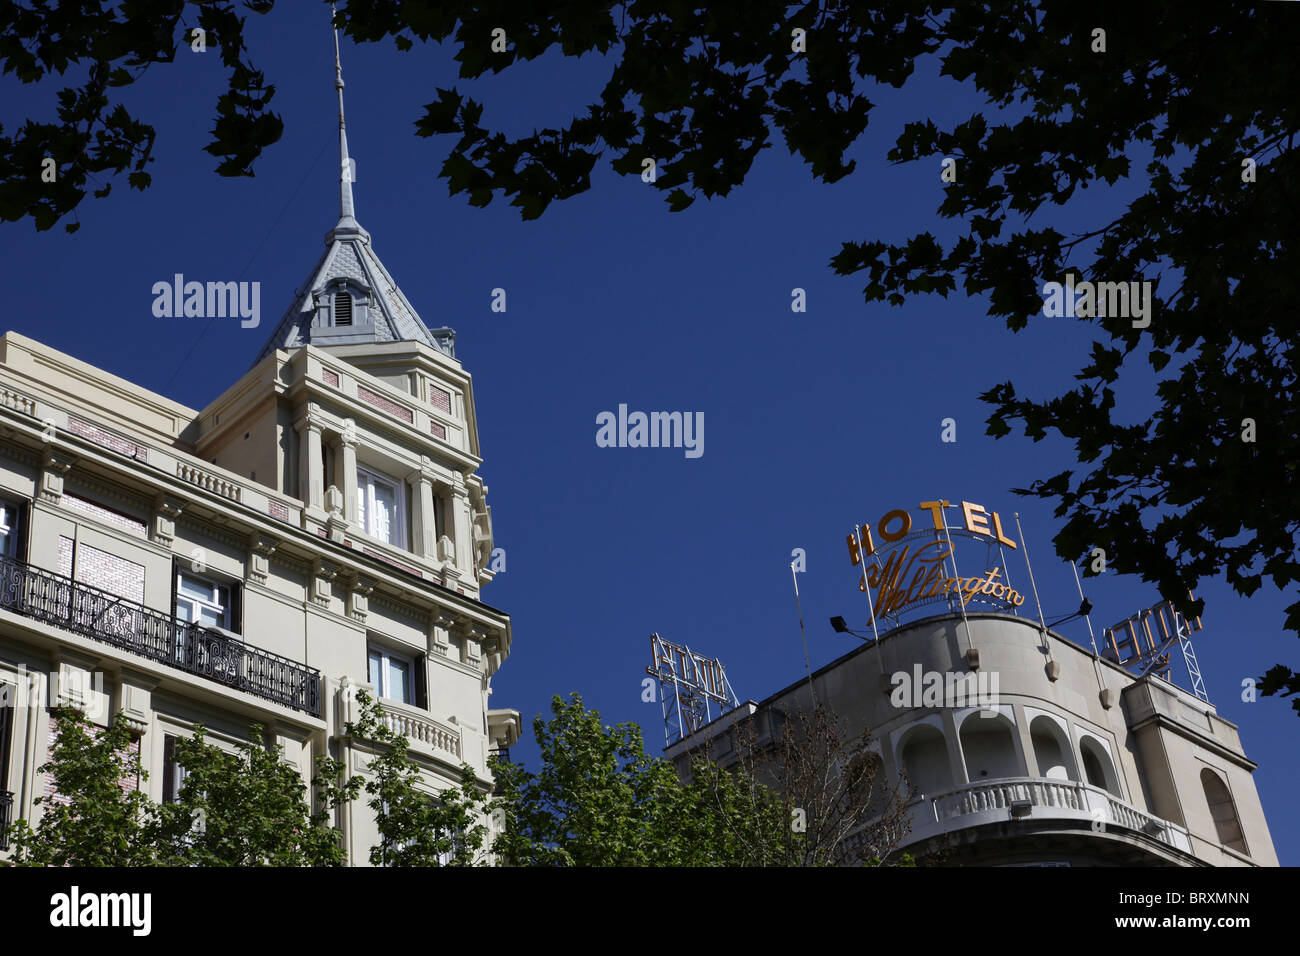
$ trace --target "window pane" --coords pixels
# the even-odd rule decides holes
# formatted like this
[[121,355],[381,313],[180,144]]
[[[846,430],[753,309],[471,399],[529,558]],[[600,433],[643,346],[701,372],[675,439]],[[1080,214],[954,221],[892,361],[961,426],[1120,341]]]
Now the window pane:
[[178,600],[177,607],[177,617],[184,622],[189,622],[193,621],[193,607],[190,602],[182,600]]
[[396,514],[396,496],[395,489],[390,485],[377,480],[373,482],[375,505],[374,524],[374,536],[391,543],[394,539],[393,534],[395,528]]
[[410,666],[408,662],[399,659],[389,658],[389,685],[387,695],[389,699],[405,703],[411,702],[410,685]]
[[207,601],[211,601],[213,597],[213,588],[207,582],[195,579],[185,574],[181,574],[179,584],[180,593]]
[[17,540],[13,533],[15,521],[15,510],[12,505],[5,502],[0,502],[0,555],[11,557],[15,556]]
[[364,475],[358,475],[357,498],[357,511],[358,521],[362,529],[368,533],[368,513],[366,505],[366,481]]
[[200,607],[200,623],[213,626],[224,626],[224,615],[213,608],[207,607]]
[[381,682],[382,674],[382,658],[379,652],[373,650],[369,652],[369,681],[375,689],[375,692],[381,696],[385,696]]

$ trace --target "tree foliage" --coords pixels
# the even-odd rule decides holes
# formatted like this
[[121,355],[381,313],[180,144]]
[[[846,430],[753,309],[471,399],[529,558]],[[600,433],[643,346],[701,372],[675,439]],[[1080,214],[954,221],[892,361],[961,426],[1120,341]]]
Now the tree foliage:
[[197,727],[193,737],[177,741],[176,760],[185,770],[185,779],[174,802],[156,804],[139,788],[148,778],[127,724],[119,719],[106,729],[95,728],[75,707],[56,712],[56,734],[49,760],[36,772],[50,775],[54,793],[35,798],[43,811],[35,828],[22,819],[10,827],[15,863],[30,866],[332,866],[345,862],[338,830],[328,824],[331,813],[355,796],[360,781],[340,781],[341,764],[323,757],[316,760],[317,792],[322,808],[313,813],[305,798],[306,786],[298,769],[285,762],[282,746],[265,747],[260,726],[251,726],[248,739],[228,750],[208,742],[205,728]]
[[357,784],[338,786],[341,764],[326,757],[318,758],[315,769],[320,809],[312,813],[306,798],[307,787],[298,769],[285,761],[282,746],[266,747],[260,726],[253,725],[247,741],[241,741],[230,751],[208,742],[205,728],[199,726],[192,737],[178,740],[174,759],[186,770],[177,801],[154,806],[152,828],[160,865],[235,866],[338,866],[346,862],[339,831],[328,823],[334,812],[355,794]]
[[[830,263],[840,275],[861,277],[865,301],[901,304],[917,294],[984,296],[990,316],[1014,332],[1041,318],[1040,286],[1072,272],[1080,280],[1153,282],[1151,326],[1135,329],[1128,317],[1079,317],[1097,336],[1071,387],[1052,397],[1027,396],[1006,380],[984,391],[990,435],[1061,436],[1073,444],[1078,464],[1017,491],[1057,503],[1057,554],[1071,560],[1102,546],[1115,570],[1139,575],[1190,612],[1187,590],[1222,572],[1239,594],[1252,595],[1266,579],[1285,592],[1300,582],[1296,323],[1288,317],[1300,277],[1293,234],[1296,214],[1300,18],[1291,4],[1017,0],[993,3],[878,2],[692,4],[666,0],[577,0],[551,5],[430,0],[369,0],[341,8],[338,18],[355,41],[450,45],[466,82],[551,54],[604,56],[609,76],[595,101],[561,104],[573,119],[563,126],[511,137],[484,123],[485,106],[458,88],[439,89],[416,123],[417,135],[454,138],[440,175],[475,206],[504,194],[526,219],[588,188],[597,161],[630,176],[652,158],[660,171],[653,183],[673,211],[733,191],[777,135],[819,181],[836,182],[856,171],[853,157],[882,87],[905,88],[921,63],[978,92],[985,105],[948,129],[926,118],[920,102],[886,154],[893,163],[957,160],[956,181],[935,185],[936,213],[954,227],[948,242],[924,230],[895,243],[872,235],[845,242]],[[224,174],[244,173],[279,132],[279,119],[262,113],[273,89],[242,59],[242,21],[227,3],[142,2],[129,20],[105,1],[36,11],[0,4],[0,66],[29,83],[84,62],[90,79],[61,93],[59,123],[28,124],[14,138],[1,138],[0,219],[32,218],[44,229],[81,201],[86,172],[134,170],[140,187],[154,131],[107,102],[106,89],[173,55],[185,11],[219,34],[232,81],[210,144]],[[1264,675],[1264,693],[1300,692],[1300,674],[1280,664]],[[52,189],[35,172],[47,153],[66,170]],[[1285,628],[1300,635],[1300,600],[1286,609]],[[1094,199],[1113,193],[1124,207],[1113,217]],[[497,28],[505,31],[506,52],[491,49]]]
[[[1300,430],[1297,331],[1290,304],[1300,290],[1300,251],[1292,240],[1300,198],[1297,150],[1300,19],[1286,4],[1015,0],[997,3],[753,3],[742,5],[576,2],[553,8],[489,4],[423,4],[380,0],[347,9],[348,32],[358,41],[393,39],[399,48],[454,38],[464,79],[503,70],[557,48],[566,56],[607,55],[610,76],[595,103],[568,103],[569,124],[513,138],[484,125],[484,107],[457,89],[441,90],[416,125],[418,134],[456,137],[440,175],[478,206],[500,192],[531,219],[553,202],[587,190],[596,161],[631,175],[650,157],[663,169],[653,183],[674,211],[699,197],[725,196],[745,179],[757,155],[778,134],[818,181],[835,182],[855,171],[849,152],[868,126],[873,89],[905,86],[920,63],[934,60],[941,74],[978,91],[986,105],[948,129],[922,117],[905,124],[887,154],[889,161],[935,163],[937,215],[953,223],[955,238],[945,243],[926,230],[893,244],[874,237],[845,242],[830,264],[841,275],[863,277],[865,300],[900,304],[923,292],[987,297],[989,316],[1018,332],[1044,310],[1040,290],[1047,281],[1152,282],[1150,326],[1138,329],[1128,316],[1080,317],[1098,336],[1071,389],[1043,398],[1024,395],[1010,380],[994,384],[980,397],[991,406],[987,432],[999,438],[1017,428],[1036,442],[1052,432],[1072,442],[1079,465],[1015,490],[1057,503],[1056,553],[1070,561],[1102,546],[1115,570],[1139,575],[1187,612],[1201,612],[1187,591],[1220,572],[1239,593],[1250,596],[1267,579],[1286,593],[1300,580]],[[1262,678],[1265,694],[1300,692],[1300,674],[1279,664]],[[496,25],[512,40],[507,54],[492,54],[486,39]],[[939,157],[957,160],[956,181],[939,183]],[[1287,607],[1284,628],[1300,635],[1300,600]],[[1123,210],[1092,200],[1114,192]]]
[[[880,865],[884,859],[911,866],[911,856],[895,852],[910,828],[906,782],[891,782],[872,746],[870,729],[852,732],[844,721],[822,705],[809,711],[796,707],[789,711],[772,708],[765,713],[737,722],[727,733],[730,738],[727,751],[744,778],[774,791],[785,826],[781,829],[739,830],[733,835],[738,841],[751,843],[750,856],[781,861],[784,865]],[[710,759],[695,762],[694,775],[708,792],[722,799],[716,783],[727,771],[719,769]],[[760,845],[757,838],[771,834],[779,837],[775,845]]]
[[37,773],[50,774],[55,793],[36,797],[34,802],[44,810],[35,829],[25,819],[14,822],[9,829],[14,864],[21,866],[151,866],[158,858],[151,832],[154,807],[145,794],[129,784],[146,778],[137,749],[132,749],[129,727],[121,721],[102,731],[90,726],[81,711],[66,707],[56,712],[56,732],[49,761],[40,767]]
[[489,832],[485,815],[489,796],[481,787],[472,766],[462,764],[458,785],[433,795],[422,780],[421,767],[411,760],[407,738],[386,726],[379,703],[361,690],[357,696],[360,709],[359,720],[346,724],[347,735],[373,742],[378,748],[368,762],[368,776],[362,785],[369,798],[368,804],[375,813],[381,841],[370,849],[369,860],[375,866],[405,867],[482,864],[486,861],[485,843]]
[[[839,780],[822,760],[829,754],[847,754],[852,748],[819,735],[834,730],[829,720],[801,725],[811,736],[792,735],[762,754],[750,747],[737,766],[725,769],[702,753],[692,760],[690,779],[683,784],[671,762],[646,755],[639,727],[632,722],[609,727],[573,693],[568,701],[553,697],[549,722],[538,716],[533,728],[541,754],[541,769],[535,774],[513,764],[496,763],[498,807],[505,828],[494,847],[503,864],[536,866],[781,866],[880,861],[850,850],[847,839],[873,809],[864,784],[870,774],[859,767]],[[861,845],[880,848],[883,857],[895,848],[900,832],[887,835],[883,829]],[[816,820],[811,830],[792,812],[796,808],[809,810]],[[769,774],[776,785],[793,785],[783,794],[760,781],[759,773]],[[826,779],[809,779],[818,772]]]
[[[211,141],[205,149],[220,160],[215,169],[222,176],[252,175],[252,164],[264,148],[280,139],[283,121],[267,108],[276,90],[249,61],[243,35],[246,19],[238,10],[241,6],[258,13],[269,12],[274,0],[248,0],[240,5],[230,0],[132,0],[128,3],[107,2],[19,4],[16,0],[0,0],[0,70],[24,83],[48,83],[71,72],[78,82],[59,88],[54,119],[29,119],[9,136],[0,127],[0,221],[17,221],[28,217],[43,231],[77,208],[92,183],[96,199],[109,195],[116,177],[126,172],[131,188],[147,188],[156,130],[126,109],[118,91],[137,81],[151,68],[194,54],[199,29],[209,55],[218,55],[228,74],[228,88],[217,100]],[[54,178],[48,175],[47,158],[53,161]]]
[[119,720],[105,731],[91,726],[80,711],[68,707],[56,713],[57,735],[49,759],[37,772],[51,775],[56,795],[36,798],[44,810],[35,828],[22,819],[10,826],[15,863],[33,866],[338,866],[347,862],[339,831],[331,821],[365,793],[375,814],[381,839],[368,853],[371,864],[390,866],[472,865],[487,862],[485,809],[489,798],[468,765],[462,766],[459,784],[435,795],[421,782],[423,768],[410,757],[407,739],[386,726],[380,704],[361,691],[358,720],[346,724],[346,733],[364,741],[372,752],[367,774],[344,775],[343,763],[323,755],[315,759],[311,802],[300,769],[286,761],[282,745],[267,746],[261,726],[251,725],[247,739],[225,747],[209,742],[206,728],[197,726],[192,737],[178,739],[173,757],[185,774],[174,801],[154,804],[137,786],[148,780],[127,725]]

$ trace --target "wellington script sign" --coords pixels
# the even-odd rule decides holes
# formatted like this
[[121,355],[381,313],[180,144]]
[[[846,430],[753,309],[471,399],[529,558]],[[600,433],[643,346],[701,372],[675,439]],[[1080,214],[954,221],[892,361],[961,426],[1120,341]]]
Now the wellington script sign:
[[873,607],[875,617],[894,616],[913,605],[948,594],[956,595],[963,606],[977,600],[1005,606],[1021,606],[1026,598],[1002,580],[1002,567],[987,569],[980,575],[962,577],[957,573],[951,531],[966,532],[967,541],[985,537],[990,542],[1016,549],[1016,543],[1005,535],[999,513],[986,511],[981,505],[965,501],[960,503],[965,528],[949,528],[944,518],[944,509],[952,506],[948,500],[920,501],[918,508],[929,514],[935,535],[934,540],[918,543],[917,539],[888,548],[913,531],[912,515],[902,508],[889,511],[875,524],[875,532],[884,544],[878,547],[870,524],[858,525],[847,540],[852,565],[857,566],[866,558],[874,558],[874,565],[864,567],[858,588],[865,592],[870,588],[877,590]]

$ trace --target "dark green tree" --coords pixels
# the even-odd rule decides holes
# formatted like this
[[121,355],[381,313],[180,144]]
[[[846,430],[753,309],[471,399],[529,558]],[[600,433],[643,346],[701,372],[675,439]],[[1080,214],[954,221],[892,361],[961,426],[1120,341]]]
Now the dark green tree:
[[[1036,442],[1053,432],[1073,443],[1078,464],[1017,492],[1055,502],[1064,526],[1054,540],[1059,555],[1070,560],[1104,547],[1114,570],[1138,574],[1189,613],[1188,589],[1222,572],[1239,594],[1252,595],[1266,578],[1284,592],[1300,581],[1300,431],[1297,327],[1290,305],[1300,290],[1300,252],[1293,240],[1300,197],[1297,150],[1300,17],[1289,4],[1015,0],[994,3],[860,2],[711,4],[573,2],[554,7],[507,4],[426,4],[378,0],[346,9],[347,31],[358,41],[453,42],[466,80],[553,52],[606,55],[610,77],[595,102],[570,104],[568,125],[514,138],[484,125],[484,107],[458,89],[440,90],[417,123],[418,134],[455,137],[441,172],[451,190],[482,206],[500,192],[531,219],[553,202],[587,190],[596,161],[638,177],[648,158],[660,169],[654,183],[674,211],[733,190],[777,134],[817,180],[836,183],[856,170],[847,153],[866,129],[877,89],[905,86],[919,64],[934,60],[941,74],[972,88],[985,104],[948,130],[922,118],[904,125],[887,155],[889,161],[934,163],[937,215],[953,224],[947,242],[924,230],[893,244],[874,237],[845,243],[830,263],[839,275],[864,277],[864,299],[899,305],[922,292],[987,297],[989,316],[1017,332],[1042,312],[1041,286],[1073,272],[1080,280],[1153,282],[1150,327],[1137,329],[1129,318],[1084,316],[1097,338],[1071,389],[1043,398],[1022,395],[1010,380],[994,384],[980,397],[991,406],[987,433],[1001,438],[1016,427]],[[1278,664],[1262,678],[1265,694],[1300,692],[1300,673]],[[1151,416],[1117,400],[1121,380],[1158,399]],[[1300,600],[1287,607],[1284,628],[1300,635]],[[940,157],[956,159],[956,181],[940,183]],[[506,53],[493,53],[488,38],[498,26],[510,41]]]
[[[837,182],[857,169],[851,158],[882,87],[905,88],[920,64],[973,89],[984,105],[948,129],[927,120],[920,102],[886,154],[889,161],[934,163],[936,213],[951,224],[948,240],[923,230],[897,243],[870,236],[845,243],[830,263],[841,276],[862,276],[865,300],[901,304],[917,294],[985,296],[990,318],[1017,332],[1042,312],[1041,285],[1072,273],[1082,280],[1154,282],[1150,326],[1136,329],[1128,318],[1081,316],[1097,337],[1071,388],[1051,397],[1025,396],[1009,381],[990,383],[988,433],[1072,441],[1079,466],[1039,480],[1020,492],[1057,503],[1057,553],[1071,560],[1102,546],[1115,570],[1139,575],[1191,612],[1186,590],[1221,572],[1240,594],[1253,594],[1266,578],[1284,592],[1300,581],[1296,322],[1285,317],[1297,293],[1296,194],[1300,19],[1292,4],[1015,0],[994,3],[862,2],[696,4],[654,0],[537,4],[369,0],[338,11],[354,41],[449,45],[467,82],[552,53],[605,56],[610,77],[594,102],[569,104],[569,123],[515,138],[484,125],[484,106],[458,88],[439,90],[416,123],[417,135],[455,138],[440,174],[475,206],[506,195],[526,219],[588,188],[597,161],[638,179],[648,158],[671,210],[732,191],[778,135],[818,181]],[[74,62],[92,64],[91,81],[62,97],[60,123],[29,126],[1,142],[0,219],[34,218],[45,229],[80,201],[85,171],[142,171],[153,131],[106,107],[105,90],[177,48],[181,16],[159,0],[124,27],[113,4],[81,4],[76,14],[0,5],[0,65],[31,83]],[[262,76],[240,62],[242,22],[222,3],[198,3],[191,10],[226,31],[222,56],[233,56],[232,88],[210,145],[226,173],[244,172],[280,129],[264,107]],[[1264,675],[1264,693],[1300,692],[1300,674],[1280,664]],[[41,183],[37,169],[47,153],[68,169],[58,190]],[[1119,402],[1118,385],[1157,397],[1153,415]],[[1289,605],[1283,627],[1300,635],[1300,600]],[[956,180],[939,183],[939,157],[956,159]],[[497,28],[505,31],[506,51],[491,48]]]
[[205,727],[197,727],[193,736],[177,740],[175,759],[186,772],[176,802],[155,806],[147,829],[157,848],[158,862],[165,865],[230,866],[339,866],[346,861],[339,833],[329,822],[336,810],[356,796],[360,781],[340,782],[341,764],[325,756],[316,759],[315,786],[319,809],[313,812],[307,801],[307,788],[298,769],[285,761],[282,746],[265,746],[262,727],[253,725],[247,741],[241,741],[230,751],[208,742]]
[[428,790],[419,765],[410,757],[407,737],[392,731],[384,721],[380,705],[364,691],[358,691],[359,720],[346,724],[347,734],[374,744],[376,751],[368,762],[368,776],[362,785],[376,816],[381,841],[369,851],[372,865],[407,867],[480,864],[486,861],[484,845],[489,832],[486,816],[488,794],[469,765],[462,764],[458,785],[434,794]]
[[14,863],[20,866],[148,866],[157,864],[157,851],[150,834],[154,805],[137,787],[148,777],[142,768],[138,749],[132,749],[128,724],[119,720],[104,731],[91,725],[81,711],[69,706],[56,711],[56,731],[49,760],[38,769],[38,774],[50,774],[55,793],[34,798],[43,811],[35,829],[25,820],[18,820],[8,828]]
[[[147,189],[156,133],[154,127],[130,114],[118,92],[141,78],[150,69],[203,49],[218,57],[228,72],[228,90],[217,99],[211,143],[205,149],[220,160],[215,169],[222,176],[252,175],[252,164],[263,148],[279,140],[284,123],[267,108],[276,90],[249,61],[243,35],[246,20],[239,7],[263,14],[273,8],[273,0],[196,0],[132,0],[126,3],[109,2],[20,4],[17,0],[0,0],[0,69],[24,83],[59,83],[70,70],[77,81],[58,89],[56,117],[28,120],[9,135],[0,127],[0,221],[14,221],[30,217],[38,229],[47,229],[76,209],[93,183],[95,198],[107,197],[116,177],[126,172],[131,188]],[[65,226],[70,233],[79,226],[75,221]]]
[[[873,775],[861,765],[833,771],[823,758],[852,751],[837,741],[789,736],[787,748],[744,749],[737,765],[724,768],[700,754],[693,759],[688,782],[683,783],[670,761],[646,755],[639,727],[634,722],[605,727],[598,712],[586,709],[579,694],[552,698],[552,719],[535,718],[534,727],[542,768],[534,774],[513,763],[495,763],[498,788],[492,810],[500,815],[503,831],[493,845],[500,862],[509,865],[546,866],[782,866],[880,862],[849,850],[846,839],[864,823],[870,807],[863,782]],[[867,828],[871,838],[861,845],[893,851],[898,834]],[[759,779],[760,773],[792,790],[778,793]],[[806,743],[808,753],[788,759]]]

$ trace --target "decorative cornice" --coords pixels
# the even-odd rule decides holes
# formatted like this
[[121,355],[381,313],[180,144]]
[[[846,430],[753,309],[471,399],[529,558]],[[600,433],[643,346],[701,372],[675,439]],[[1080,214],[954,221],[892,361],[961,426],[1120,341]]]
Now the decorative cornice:
[[373,607],[383,609],[396,614],[406,619],[414,628],[421,628],[427,612],[423,611],[419,606],[399,600],[376,590],[369,597],[369,602]]
[[213,541],[225,544],[242,552],[246,549],[248,542],[247,537],[195,517],[187,513],[182,513],[176,522],[180,526],[194,533],[208,538]]
[[312,564],[310,597],[313,603],[326,609],[329,605],[332,595],[332,586],[341,569],[337,563],[323,558],[316,558]]
[[39,467],[44,459],[34,451],[14,444],[6,444],[0,450],[0,460],[7,460],[20,465],[25,465],[29,467]]
[[69,473],[70,468],[78,461],[78,457],[47,443],[43,448],[41,459],[41,465],[45,468],[63,474]]
[[271,563],[297,574],[305,576],[312,572],[312,563],[305,559],[277,549],[270,557]]
[[321,406],[315,402],[308,402],[305,407],[293,421],[293,428],[300,431],[306,429],[322,431],[328,428],[329,424]]
[[268,557],[275,554],[281,543],[280,539],[254,530],[249,536],[248,545],[252,552]]
[[99,479],[80,471],[68,474],[65,480],[65,490],[70,493],[81,493],[101,500],[106,499],[125,505],[142,515],[151,515],[155,509],[155,499],[135,492],[120,485]]

